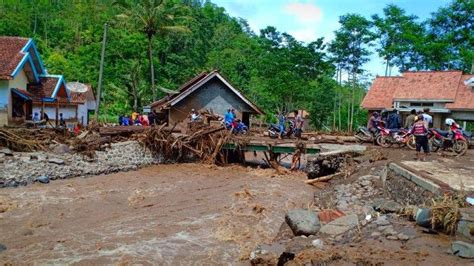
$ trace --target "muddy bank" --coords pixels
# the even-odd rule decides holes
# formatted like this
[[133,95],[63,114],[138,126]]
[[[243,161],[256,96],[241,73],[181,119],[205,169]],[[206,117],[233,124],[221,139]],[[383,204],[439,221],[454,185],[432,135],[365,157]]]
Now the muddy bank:
[[275,171],[246,168],[238,166],[220,167],[195,164],[149,166],[136,171],[85,178],[61,180],[45,185],[37,183],[26,187],[0,190],[0,199],[11,204],[7,211],[0,213],[0,243],[8,248],[0,254],[0,262],[29,263],[147,263],[189,264],[199,262],[208,264],[241,263],[249,256],[251,249],[263,241],[270,241],[275,237],[288,209],[305,207],[311,200],[314,188],[304,184],[305,175],[271,178]]

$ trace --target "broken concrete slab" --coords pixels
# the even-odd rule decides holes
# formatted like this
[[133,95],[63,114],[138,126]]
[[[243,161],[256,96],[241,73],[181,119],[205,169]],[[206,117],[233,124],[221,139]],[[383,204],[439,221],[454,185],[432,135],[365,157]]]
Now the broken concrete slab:
[[321,227],[319,219],[317,213],[312,211],[301,209],[297,209],[295,210],[291,210],[286,214],[285,219],[287,223],[290,227],[296,236],[303,235],[310,236],[308,235],[313,235],[317,233]]
[[392,200],[379,200],[374,202],[373,206],[376,211],[379,211],[383,213],[398,213],[402,209],[402,205]]
[[331,236],[336,236],[344,233],[356,227],[357,227],[358,223],[359,223],[358,218],[356,214],[353,214],[344,216],[338,218],[323,226],[321,228],[320,232]]

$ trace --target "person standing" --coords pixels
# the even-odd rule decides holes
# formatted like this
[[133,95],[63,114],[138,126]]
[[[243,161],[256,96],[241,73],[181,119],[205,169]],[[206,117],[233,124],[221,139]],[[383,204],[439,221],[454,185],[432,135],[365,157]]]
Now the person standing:
[[400,116],[397,111],[398,110],[394,109],[389,116],[388,121],[388,128],[391,129],[399,129],[401,126],[401,120]]
[[[428,137],[427,138],[428,132],[428,128],[425,121],[424,120],[423,115],[420,115],[415,118],[415,122],[409,132],[415,136],[416,144],[417,160],[425,161],[426,157],[426,156],[429,152]],[[423,150],[423,153],[420,151]]]
[[59,126],[62,127],[66,127],[66,123],[63,117],[63,113],[60,113],[59,116]]
[[285,134],[285,128],[286,118],[283,112],[281,112],[278,114],[278,118],[279,134],[279,139],[283,139],[282,138]]
[[233,120],[233,115],[231,111],[231,109],[227,109],[227,111],[224,116],[224,121],[227,128],[230,128],[232,125],[234,118]]
[[303,131],[303,127],[304,121],[302,115],[298,112],[300,111],[296,110],[294,111],[295,121],[295,137],[299,138],[297,139],[301,138],[302,133]]
[[433,126],[433,119],[431,115],[429,115],[430,109],[431,108],[424,108],[423,111],[423,119],[427,125],[428,128]]
[[413,126],[416,115],[416,110],[414,109],[412,109],[410,113],[407,117],[405,121],[404,127],[408,129],[409,129]]

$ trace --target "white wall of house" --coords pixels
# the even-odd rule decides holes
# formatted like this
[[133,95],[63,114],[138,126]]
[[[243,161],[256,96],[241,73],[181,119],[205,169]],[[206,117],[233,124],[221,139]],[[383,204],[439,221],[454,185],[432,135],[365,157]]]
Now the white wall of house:
[[[76,119],[76,107],[74,106],[60,106],[59,111],[59,113],[64,113],[63,114],[63,118],[66,120],[72,120]],[[80,104],[79,106],[78,104],[78,109],[77,116],[78,122],[85,126],[86,126],[88,122],[87,119],[87,108],[86,104]],[[53,106],[45,106],[44,111],[48,116],[51,120],[55,120],[56,116],[56,108]],[[41,106],[39,105],[34,105],[33,108],[33,113],[37,112],[41,115]]]

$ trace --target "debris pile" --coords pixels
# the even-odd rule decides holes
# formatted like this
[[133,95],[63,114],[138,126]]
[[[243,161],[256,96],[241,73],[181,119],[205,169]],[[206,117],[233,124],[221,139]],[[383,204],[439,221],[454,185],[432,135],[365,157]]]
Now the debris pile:
[[188,152],[192,153],[203,162],[210,163],[215,162],[216,158],[220,153],[221,147],[225,144],[227,139],[231,136],[230,132],[224,130],[224,126],[216,127],[205,127],[189,135],[179,134],[173,134],[172,130],[165,130],[163,126],[159,127],[153,127],[146,130],[142,140],[146,147],[152,151],[156,155],[161,154],[166,160],[181,161],[188,156]]

